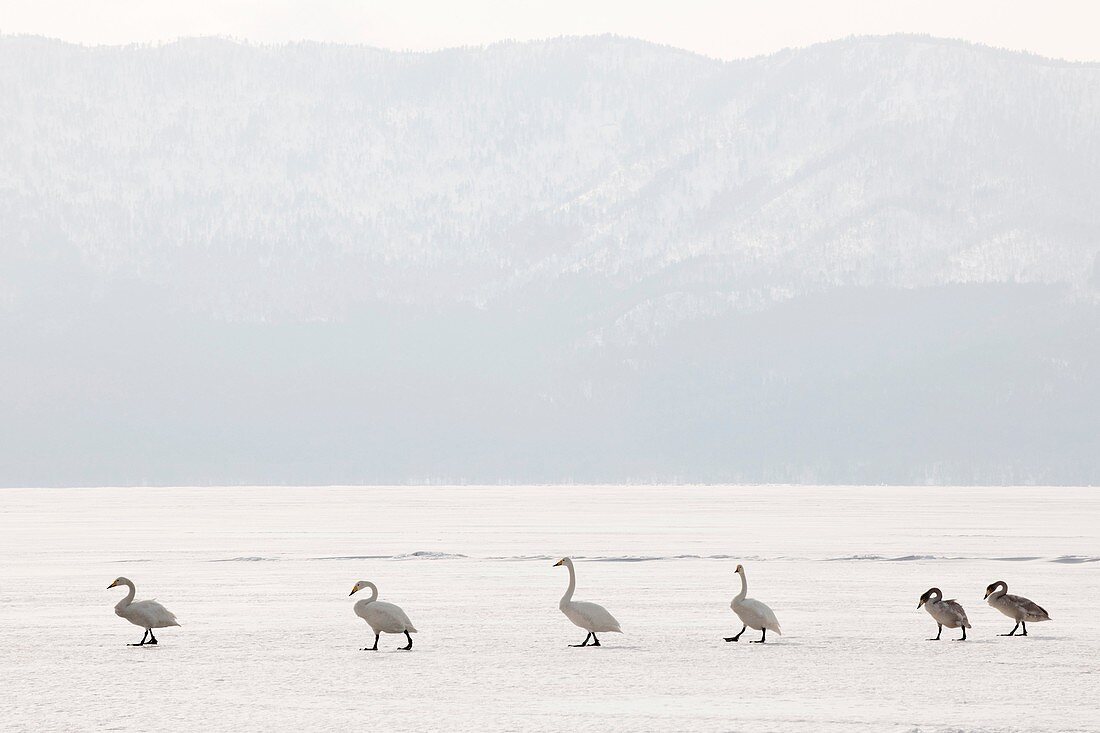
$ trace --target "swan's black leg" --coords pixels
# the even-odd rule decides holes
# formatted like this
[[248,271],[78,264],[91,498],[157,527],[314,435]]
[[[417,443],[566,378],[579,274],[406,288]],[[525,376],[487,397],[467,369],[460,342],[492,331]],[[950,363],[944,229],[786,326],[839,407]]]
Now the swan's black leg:
[[588,645],[589,640],[593,634],[590,631],[589,633],[586,637],[583,643],[579,645],[571,645],[569,646],[576,647],[584,647]]
[[147,629],[143,635],[141,642],[134,644],[128,644],[131,646],[140,646],[145,645],[147,636],[149,635],[150,631]]
[[762,635],[760,640],[750,640],[750,643],[765,643],[766,639],[766,628],[765,628],[763,629],[762,630]]
[[938,628],[937,637],[928,640],[938,641],[941,639],[942,629],[942,624],[938,624]]
[[1022,629],[1022,636],[1027,636],[1026,623],[1026,621],[1022,622],[1021,621]]
[[408,640],[407,646],[401,648],[400,650],[411,650],[412,646],[412,638],[407,630],[404,632]]
[[735,635],[736,636],[724,638],[724,641],[729,642],[738,642],[740,637],[745,631],[747,627],[743,625],[742,630]]
[[1016,630],[1019,628],[1020,624],[1018,621],[1017,624],[1013,627],[1012,631],[1007,634],[1001,634],[1001,636],[1011,636],[1015,635]]
[[601,645],[594,631],[592,634],[593,643],[592,646],[601,646]]
[[148,644],[152,645],[156,645],[159,643],[153,634],[153,633],[151,629],[149,631],[149,639]]
[[380,634],[376,633],[374,642],[374,646],[370,648],[364,648],[360,650],[377,651]]
[[961,638],[956,640],[957,641],[965,641],[966,639],[966,626],[962,627],[962,636]]

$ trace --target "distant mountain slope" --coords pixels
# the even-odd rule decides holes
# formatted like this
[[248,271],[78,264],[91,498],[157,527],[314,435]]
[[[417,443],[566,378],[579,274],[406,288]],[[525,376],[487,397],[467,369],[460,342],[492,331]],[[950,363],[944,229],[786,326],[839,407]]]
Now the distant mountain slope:
[[729,64],[625,38],[573,38],[416,54],[317,43],[264,48],[202,38],[157,47],[83,48],[32,37],[0,37],[0,337],[0,400],[11,435],[0,443],[0,483],[497,480],[1100,481],[1100,317],[1100,65],[1068,64],[930,37],[854,38]]
[[170,289],[186,306],[233,320],[339,318],[357,303],[383,300],[488,302],[584,272],[621,287],[655,279],[661,292],[703,286],[725,294],[715,302],[751,303],[848,284],[914,287],[955,282],[1088,282],[1100,244],[1100,69],[925,38],[895,37],[848,40],[727,64],[627,39],[581,38],[420,55],[311,44],[258,49],[217,40],[190,40],[156,48],[81,48],[30,38],[0,38],[0,115],[4,235],[87,267],[90,279],[136,277]]

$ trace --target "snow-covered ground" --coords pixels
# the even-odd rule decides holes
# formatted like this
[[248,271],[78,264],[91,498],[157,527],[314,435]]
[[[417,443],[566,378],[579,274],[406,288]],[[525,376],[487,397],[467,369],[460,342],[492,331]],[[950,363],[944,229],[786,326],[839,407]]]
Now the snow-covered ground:
[[[1100,730],[1096,709],[1100,653],[1100,490],[1063,488],[566,487],[420,488],[276,488],[0,490],[0,728],[7,730],[456,730],[1031,731]],[[399,652],[400,638],[384,635],[379,653],[358,651],[373,640],[367,626],[352,613],[351,586],[357,579],[376,581],[382,599],[401,604],[419,629],[412,652]],[[568,648],[585,637],[556,608],[568,575],[552,563],[567,553],[577,558],[578,599],[601,602],[619,618],[626,633],[604,635],[601,649]],[[119,574],[135,580],[139,598],[157,598],[177,614],[183,627],[159,631],[160,647],[130,648],[142,632],[112,613],[124,590],[106,587]],[[739,585],[733,570],[739,561],[747,568],[750,595],[773,606],[785,631],[764,645],[721,641],[740,627],[728,606]],[[981,601],[986,584],[999,580],[1046,607],[1054,621],[1031,625],[1029,638],[1001,638],[1013,623]],[[933,584],[965,606],[973,626],[968,643],[928,642],[936,626],[916,601]]]

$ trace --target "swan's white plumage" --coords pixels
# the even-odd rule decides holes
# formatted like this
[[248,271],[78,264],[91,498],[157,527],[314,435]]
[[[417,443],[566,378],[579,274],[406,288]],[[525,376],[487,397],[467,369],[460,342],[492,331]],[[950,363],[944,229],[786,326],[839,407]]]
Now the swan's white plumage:
[[180,625],[172,612],[155,600],[147,600],[132,603],[125,609],[116,609],[116,614],[145,629],[162,628]]
[[121,585],[127,586],[130,592],[114,607],[117,615],[146,630],[176,626],[180,626],[174,614],[156,600],[133,601],[136,591],[135,584],[125,577],[119,577],[108,587],[114,587]]
[[382,632],[396,634],[406,632],[417,633],[417,629],[412,624],[406,613],[399,607],[389,602],[362,600],[355,604],[354,609],[355,614],[364,619],[376,633]]
[[566,566],[569,572],[570,581],[568,587],[559,604],[559,608],[566,617],[577,626],[589,632],[600,633],[611,632],[622,633],[620,624],[607,609],[596,603],[572,600],[576,582],[574,565],[570,558],[564,558],[557,564]]
[[744,625],[755,630],[761,630],[766,629],[782,636],[779,623],[773,611],[765,604],[755,599],[747,598],[747,582],[743,567],[739,564],[736,571],[741,580],[741,591],[731,602],[730,607],[738,617]]
[[416,629],[403,609],[394,604],[377,600],[378,592],[377,588],[373,582],[358,581],[353,589],[352,594],[363,588],[370,588],[373,593],[370,597],[357,602],[353,608],[355,614],[366,621],[376,634],[383,633],[399,634],[404,632],[417,633]]
[[560,603],[560,610],[577,626],[591,632],[621,632],[620,623],[602,606],[595,603],[579,601],[570,601]]

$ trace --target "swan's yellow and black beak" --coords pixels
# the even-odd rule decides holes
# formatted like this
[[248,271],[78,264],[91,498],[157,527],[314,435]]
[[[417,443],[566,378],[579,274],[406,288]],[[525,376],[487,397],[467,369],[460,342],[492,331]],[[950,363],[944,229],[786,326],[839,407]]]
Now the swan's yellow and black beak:
[[918,602],[917,609],[919,609],[924,605],[925,601],[923,598]]
[[109,589],[114,587],[117,585],[117,581],[118,580],[114,581],[108,586],[106,587]]
[[557,567],[563,565],[564,561],[564,559],[560,560],[554,564],[554,567]]
[[354,595],[360,588],[357,586],[355,586],[349,594],[349,596]]

